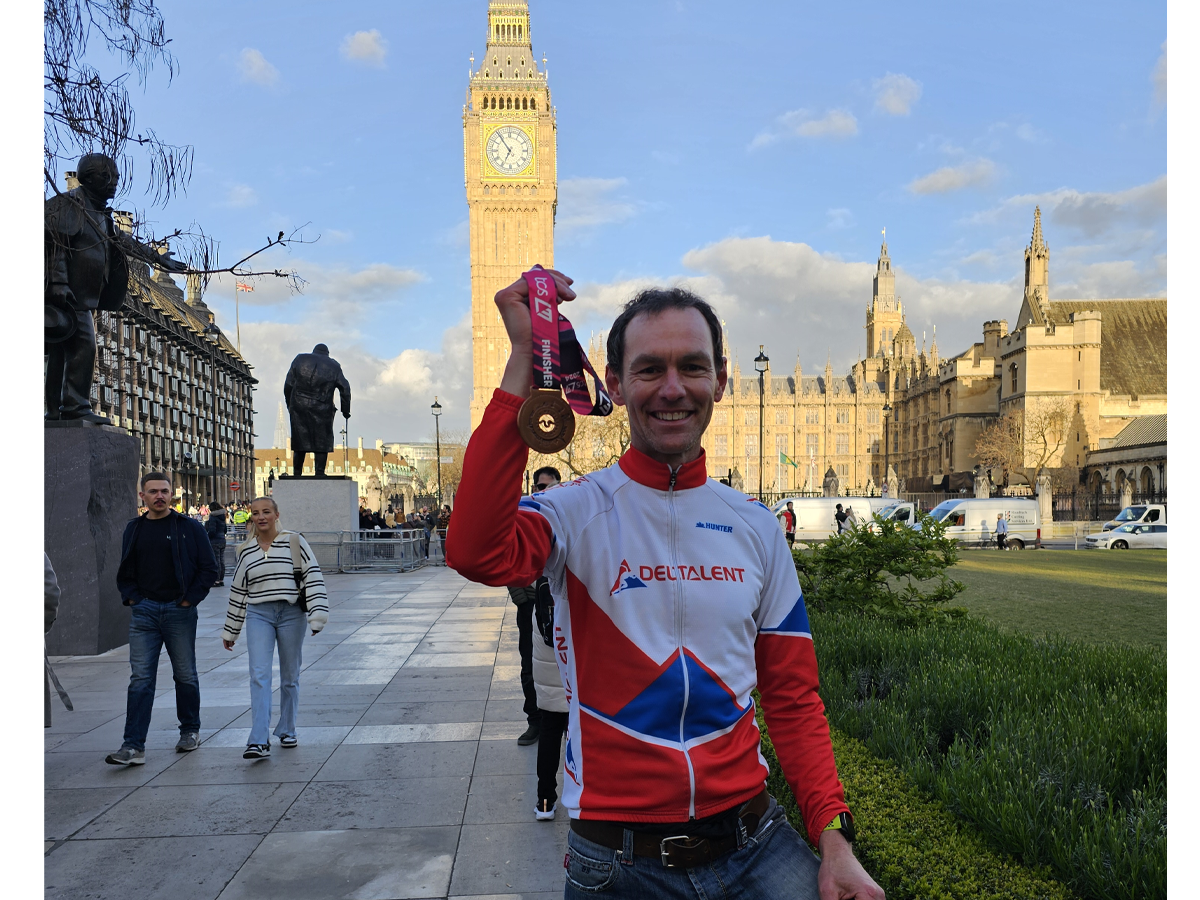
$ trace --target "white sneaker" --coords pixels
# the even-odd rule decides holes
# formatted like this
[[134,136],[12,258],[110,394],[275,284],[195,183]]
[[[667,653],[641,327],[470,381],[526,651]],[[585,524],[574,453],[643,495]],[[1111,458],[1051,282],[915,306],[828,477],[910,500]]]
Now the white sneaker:
[[535,819],[541,821],[554,820],[556,812],[556,803],[546,800],[539,800],[535,807]]

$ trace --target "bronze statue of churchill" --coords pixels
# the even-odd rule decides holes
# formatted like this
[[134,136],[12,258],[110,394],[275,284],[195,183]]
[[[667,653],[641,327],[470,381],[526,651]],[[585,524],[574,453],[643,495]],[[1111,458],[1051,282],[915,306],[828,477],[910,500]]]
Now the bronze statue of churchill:
[[350,387],[338,362],[330,357],[328,347],[323,343],[315,345],[312,352],[296,355],[285,379],[284,393],[290,417],[293,457],[293,478],[301,475],[306,454],[310,452],[314,453],[314,471],[317,477],[324,477],[328,454],[334,449],[334,420],[337,410],[333,401],[334,389],[339,393],[341,412],[348,419],[350,415]]

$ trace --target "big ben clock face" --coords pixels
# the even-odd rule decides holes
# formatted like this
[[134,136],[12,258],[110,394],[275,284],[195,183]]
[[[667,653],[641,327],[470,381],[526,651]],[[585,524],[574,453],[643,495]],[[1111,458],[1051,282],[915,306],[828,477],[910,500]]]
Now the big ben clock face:
[[532,162],[534,149],[532,141],[526,132],[520,128],[511,125],[499,127],[489,135],[486,145],[486,155],[489,162],[496,171],[505,175],[516,175],[525,170]]

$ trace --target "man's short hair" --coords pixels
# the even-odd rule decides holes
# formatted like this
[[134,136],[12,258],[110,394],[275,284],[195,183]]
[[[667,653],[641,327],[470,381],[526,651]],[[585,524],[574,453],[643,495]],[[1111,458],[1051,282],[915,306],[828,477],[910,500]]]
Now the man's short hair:
[[140,482],[140,488],[144,491],[148,482],[155,481],[164,481],[171,485],[171,479],[165,474],[161,472],[148,472],[141,477]]
[[560,472],[556,468],[549,466],[545,466],[535,471],[532,476],[534,485],[537,483],[541,475],[548,474],[552,476],[556,482],[561,482],[562,478]]
[[646,289],[627,302],[614,322],[607,339],[607,363],[620,378],[624,360],[626,328],[637,315],[655,315],[670,309],[696,309],[704,317],[712,336],[714,366],[719,366],[723,353],[723,344],[721,323],[715,312],[707,302],[695,294],[683,288],[676,287],[668,289]]

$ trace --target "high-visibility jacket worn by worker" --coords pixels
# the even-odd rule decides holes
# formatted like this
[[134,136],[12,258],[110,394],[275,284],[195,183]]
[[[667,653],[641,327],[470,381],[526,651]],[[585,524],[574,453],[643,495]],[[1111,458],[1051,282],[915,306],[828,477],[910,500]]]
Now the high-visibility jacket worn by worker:
[[519,490],[528,453],[515,425],[520,398],[497,390],[467,449],[447,551],[448,564],[472,580],[494,585],[529,584],[545,571],[555,598],[554,645],[570,708],[563,799],[571,817],[630,822],[682,822],[735,808],[761,791],[768,773],[760,747],[751,691],[759,688],[771,737],[812,839],[846,806],[833,758],[807,616],[791,554],[772,512],[761,503],[706,476],[704,456],[673,471],[632,448],[614,466],[522,500]]

